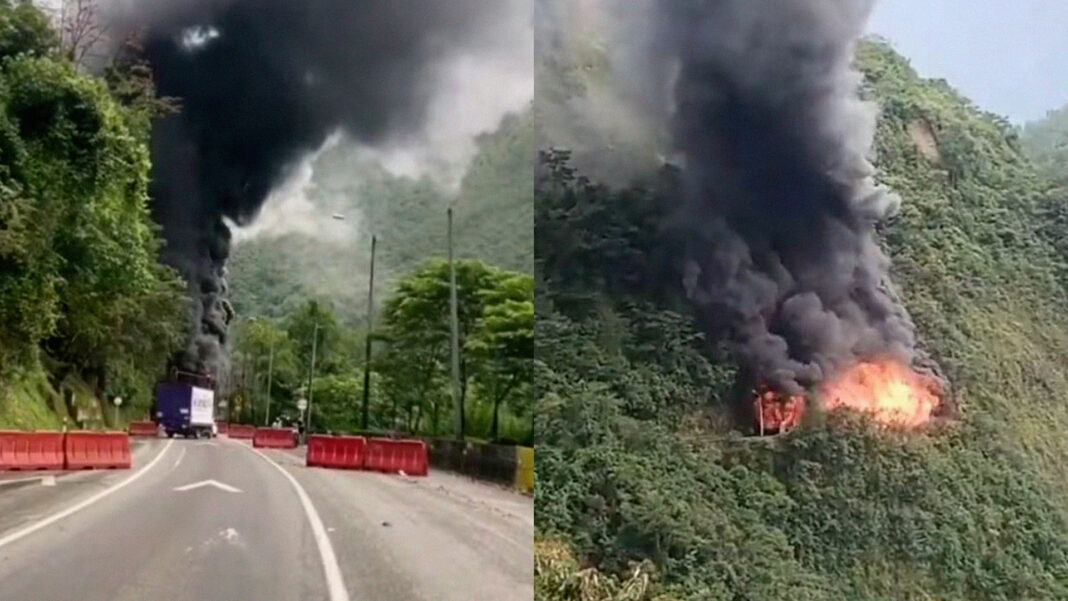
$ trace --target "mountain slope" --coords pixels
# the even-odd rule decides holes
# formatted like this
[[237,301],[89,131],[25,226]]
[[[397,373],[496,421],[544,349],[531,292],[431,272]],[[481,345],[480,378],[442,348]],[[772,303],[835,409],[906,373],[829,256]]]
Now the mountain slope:
[[[562,158],[544,157],[536,198],[538,306],[539,459],[538,528],[545,535],[567,541],[584,564],[621,575],[633,561],[652,561],[660,590],[685,599],[901,599],[980,600],[1068,598],[1068,489],[1060,468],[1068,461],[1068,402],[1068,319],[1061,229],[1053,221],[1051,185],[1023,155],[1015,132],[1004,119],[982,112],[941,81],[924,81],[886,45],[867,41],[857,52],[868,95],[882,108],[876,143],[878,178],[903,197],[901,214],[879,228],[903,299],[916,323],[922,346],[942,365],[953,386],[958,423],[912,432],[887,432],[856,416],[812,414],[802,430],[773,440],[741,439],[727,407],[735,396],[735,366],[719,341],[700,334],[687,314],[669,238],[674,176],[667,168],[659,186],[616,191],[574,178]],[[590,576],[539,571],[539,595],[544,599],[572,598],[560,580],[588,581]]]
[[1037,167],[1064,187],[1068,187],[1068,104],[1060,109],[1049,111],[1045,118],[1025,125],[1021,134],[1022,147],[1029,157],[1033,160]]
[[531,162],[534,154],[532,114],[529,108],[519,114],[506,116],[497,129],[477,139],[478,149],[455,195],[425,177],[419,179],[391,174],[377,164],[368,164],[358,151],[341,147],[327,152],[317,160],[315,185],[307,195],[315,210],[322,214],[341,213],[352,226],[332,235],[321,232],[293,232],[282,236],[262,235],[235,245],[229,268],[234,307],[240,315],[282,315],[286,308],[311,296],[332,299],[345,319],[353,320],[364,313],[372,234],[377,235],[376,274],[380,294],[394,277],[410,271],[430,257],[446,256],[446,208],[454,206],[454,244],[457,257],[477,258],[504,268],[529,272],[533,249]]

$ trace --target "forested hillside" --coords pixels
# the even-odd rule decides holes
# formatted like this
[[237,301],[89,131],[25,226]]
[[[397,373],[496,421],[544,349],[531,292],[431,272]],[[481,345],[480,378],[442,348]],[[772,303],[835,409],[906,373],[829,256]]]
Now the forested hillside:
[[151,82],[138,64],[116,65],[103,79],[81,75],[66,58],[47,18],[28,2],[0,1],[0,162],[0,428],[31,428],[57,425],[63,416],[99,424],[102,402],[122,395],[133,414],[143,413],[150,404],[153,385],[185,335],[185,287],[176,274],[158,263],[159,236],[148,215],[149,123],[158,108]]
[[533,349],[533,202],[533,127],[530,107],[520,114],[506,116],[497,129],[476,139],[478,150],[454,194],[428,175],[418,179],[392,174],[376,163],[366,161],[356,149],[340,146],[322,153],[315,163],[316,174],[307,198],[321,216],[344,215],[336,232],[291,232],[281,236],[265,233],[235,245],[230,268],[234,305],[239,317],[229,384],[234,420],[261,422],[266,419],[269,375],[272,416],[298,421],[297,398],[307,397],[314,343],[316,362],[312,427],[318,430],[349,431],[364,428],[362,404],[367,332],[366,315],[371,236],[377,235],[372,361],[369,377],[367,428],[449,436],[456,432],[450,375],[446,208],[453,206],[460,331],[460,387],[465,406],[465,433],[476,438],[529,442],[531,435],[531,365]]
[[295,232],[280,236],[264,235],[236,244],[230,265],[234,306],[239,315],[281,315],[309,296],[332,300],[340,315],[349,322],[360,318],[365,312],[371,236],[377,233],[376,278],[382,292],[392,279],[410,271],[428,258],[446,255],[446,208],[454,206],[454,243],[456,256],[481,260],[508,269],[530,272],[533,243],[532,220],[532,189],[533,131],[530,107],[520,114],[506,116],[496,131],[480,136],[477,151],[455,195],[426,177],[419,179],[391,174],[378,164],[365,162],[354,149],[339,147],[326,152],[317,160],[315,185],[308,197],[324,214],[341,213],[351,225],[351,240]]
[[1068,104],[1060,109],[1049,111],[1045,118],[1028,124],[1023,128],[1021,138],[1023,149],[1039,169],[1059,183],[1063,187],[1068,187]]
[[864,93],[882,108],[876,139],[877,178],[903,198],[898,216],[878,229],[903,300],[916,324],[921,345],[942,366],[951,384],[955,421],[914,431],[887,430],[851,414],[811,415],[799,430],[771,440],[743,437],[727,406],[738,396],[736,366],[722,342],[701,334],[684,299],[672,228],[679,172],[666,166],[654,183],[619,190],[586,179],[570,165],[567,152],[542,153],[535,195],[537,306],[536,360],[538,461],[536,574],[538,599],[693,599],[712,600],[935,599],[951,601],[1068,599],[1068,484],[1062,470],[1068,459],[1068,273],[1063,202],[1053,182],[1024,155],[1017,131],[1004,120],[974,106],[942,81],[921,81],[905,59],[880,42],[862,43],[856,60],[865,77]]

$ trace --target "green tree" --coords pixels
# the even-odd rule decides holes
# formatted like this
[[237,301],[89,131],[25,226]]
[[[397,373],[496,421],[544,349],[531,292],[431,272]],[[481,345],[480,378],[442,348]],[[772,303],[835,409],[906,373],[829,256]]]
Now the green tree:
[[[533,375],[534,333],[533,277],[517,274],[500,280],[495,288],[483,291],[482,300],[484,307],[477,329],[465,348],[473,356],[475,364],[474,380],[483,387],[492,404],[493,414],[490,436],[494,440],[498,438],[499,426],[499,411],[501,404],[514,398],[522,398],[528,394]],[[513,406],[518,414],[527,414],[531,408],[526,406]]]
[[241,354],[251,372],[264,406],[258,409],[265,420],[268,378],[270,382],[271,417],[278,416],[287,410],[294,411],[293,392],[299,385],[301,371],[294,346],[287,331],[280,326],[278,322],[263,318],[254,318],[240,321],[234,328],[234,351]]
[[313,412],[311,428],[314,431],[351,431],[358,428],[357,412],[358,402],[362,395],[362,378],[354,375],[327,375],[316,379],[313,387],[315,408]]
[[341,334],[341,327],[332,309],[324,302],[316,300],[308,300],[288,316],[286,327],[287,335],[292,342],[299,368],[307,379],[310,370],[313,350],[315,351],[316,373],[322,373],[323,365],[328,365],[337,349]]
[[35,7],[30,0],[0,0],[0,59],[19,56],[30,57],[55,57],[59,47],[59,37],[53,28],[47,15]]
[[[427,385],[442,380],[448,382],[451,334],[450,317],[450,269],[447,260],[436,259],[426,262],[423,267],[399,280],[394,293],[384,306],[384,336],[390,348],[379,363],[386,381],[385,389],[396,393],[402,384],[412,386],[414,377]],[[457,302],[460,361],[461,407],[466,404],[469,380],[478,369],[478,360],[469,345],[481,336],[476,346],[483,352],[491,345],[512,343],[519,350],[523,342],[515,331],[522,319],[524,299],[515,300],[529,290],[532,295],[532,284],[528,285],[529,276],[505,271],[476,260],[456,261]],[[426,408],[430,413],[431,430],[437,433],[445,396],[436,394],[427,396],[420,406],[431,401]],[[483,326],[487,303],[502,306],[493,313],[491,325]],[[508,381],[509,371],[498,368],[497,374]],[[501,380],[487,375],[483,382],[496,384]],[[508,393],[497,390],[502,399]],[[409,405],[414,412],[418,407]]]
[[129,108],[117,102],[102,81],[77,73],[73,65],[55,52],[57,39],[46,17],[28,2],[0,2],[0,231],[0,378],[18,368],[34,372],[46,368],[55,387],[86,383],[93,394],[107,396],[120,395],[131,401],[127,406],[142,412],[151,401],[152,385],[183,338],[187,298],[176,272],[158,265],[159,235],[148,215],[148,172],[147,127],[134,128]]

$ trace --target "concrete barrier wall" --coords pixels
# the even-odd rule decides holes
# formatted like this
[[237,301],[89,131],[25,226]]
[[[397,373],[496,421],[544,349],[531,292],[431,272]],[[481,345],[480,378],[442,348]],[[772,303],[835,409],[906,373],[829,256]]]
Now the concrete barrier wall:
[[461,473],[479,479],[509,485],[515,485],[518,462],[515,447],[445,439],[428,439],[431,467]]
[[517,457],[516,484],[516,488],[526,493],[533,493],[535,482],[534,455],[534,449],[530,447],[515,447]]

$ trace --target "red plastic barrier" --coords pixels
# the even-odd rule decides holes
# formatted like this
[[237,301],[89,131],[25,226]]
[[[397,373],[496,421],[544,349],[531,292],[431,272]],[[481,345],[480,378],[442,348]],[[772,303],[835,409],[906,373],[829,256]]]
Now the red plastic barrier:
[[425,476],[428,472],[428,456],[426,442],[415,440],[400,440],[376,438],[368,439],[365,463],[365,469],[391,473],[403,471],[406,475],[417,476]]
[[228,434],[228,423],[224,421],[217,421],[216,423],[217,429],[218,434]]
[[129,425],[129,434],[132,436],[143,436],[156,437],[158,434],[157,424],[149,421],[147,422],[131,422]]
[[0,431],[0,470],[58,470],[64,468],[64,461],[63,432],[32,432]]
[[253,438],[253,446],[264,448],[296,448],[296,443],[295,430],[291,428],[256,428]]
[[343,469],[363,469],[367,442],[365,438],[352,436],[333,436],[313,435],[308,437],[307,444],[306,465]]
[[73,431],[66,434],[64,444],[64,451],[66,468],[71,470],[104,468],[111,469],[127,469],[131,467],[129,436],[122,432],[95,432]]
[[229,424],[227,434],[230,438],[237,439],[253,439],[256,430],[255,426],[238,424]]

